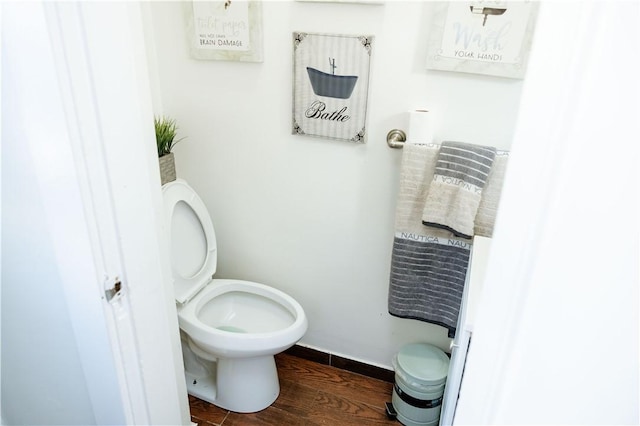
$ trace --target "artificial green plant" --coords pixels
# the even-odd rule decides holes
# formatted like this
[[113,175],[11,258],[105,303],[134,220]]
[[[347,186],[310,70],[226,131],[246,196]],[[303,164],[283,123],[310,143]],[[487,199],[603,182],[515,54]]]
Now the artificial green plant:
[[174,119],[172,119],[165,117],[154,117],[155,130],[157,143],[158,157],[161,157],[172,152],[173,147],[184,138],[176,139],[177,132],[178,128]]

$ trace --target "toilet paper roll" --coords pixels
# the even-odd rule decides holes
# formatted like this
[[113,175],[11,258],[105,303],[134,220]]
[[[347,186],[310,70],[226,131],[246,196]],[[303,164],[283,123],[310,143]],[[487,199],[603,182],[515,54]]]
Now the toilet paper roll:
[[426,109],[417,109],[415,110],[409,111],[409,127],[407,137],[407,143],[433,143],[433,113]]

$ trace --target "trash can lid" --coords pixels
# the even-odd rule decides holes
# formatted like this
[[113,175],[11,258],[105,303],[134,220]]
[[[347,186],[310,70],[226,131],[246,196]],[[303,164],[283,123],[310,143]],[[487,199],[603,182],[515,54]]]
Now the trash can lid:
[[403,346],[400,350],[397,356],[397,364],[408,374],[426,385],[442,383],[447,377],[450,360],[442,350],[432,345],[424,343],[416,343]]

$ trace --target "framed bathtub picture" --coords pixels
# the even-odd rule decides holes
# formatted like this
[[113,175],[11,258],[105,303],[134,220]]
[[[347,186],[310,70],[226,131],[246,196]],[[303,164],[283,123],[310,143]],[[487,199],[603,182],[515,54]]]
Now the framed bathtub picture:
[[373,36],[367,35],[341,35],[293,32],[293,105],[292,134],[364,143],[367,135],[366,128],[369,75]]
[[186,21],[186,29],[190,55],[193,59],[259,62],[263,62],[262,2],[258,0],[219,0],[209,1],[195,0],[183,2]]
[[430,69],[481,74],[520,79],[524,78],[539,6],[539,2],[526,1],[458,1],[432,3],[432,21],[430,26],[427,57],[427,68]]

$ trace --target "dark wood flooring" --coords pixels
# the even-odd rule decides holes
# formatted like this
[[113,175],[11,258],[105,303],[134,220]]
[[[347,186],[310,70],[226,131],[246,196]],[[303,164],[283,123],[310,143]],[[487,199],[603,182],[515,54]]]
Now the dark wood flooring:
[[383,404],[391,400],[392,383],[368,377],[331,366],[325,365],[283,353],[276,356],[281,389],[279,397],[271,406],[257,413],[241,414],[227,411],[189,395],[192,421],[202,426],[221,425],[225,426],[240,425],[278,426],[299,425],[311,426],[320,425],[358,425],[398,425],[399,423],[387,419]]

